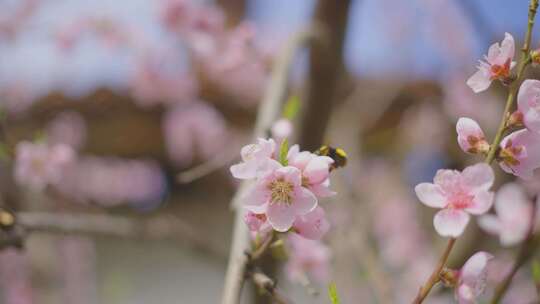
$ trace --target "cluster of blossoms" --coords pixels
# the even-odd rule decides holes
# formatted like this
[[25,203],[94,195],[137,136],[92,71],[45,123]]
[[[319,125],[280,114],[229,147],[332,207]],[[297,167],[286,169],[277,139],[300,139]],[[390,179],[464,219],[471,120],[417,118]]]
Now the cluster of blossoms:
[[[331,196],[335,194],[330,188],[330,181],[329,176],[334,160],[326,156],[322,156],[306,151],[300,151],[299,146],[295,145],[291,147],[285,157],[280,158],[276,143],[273,139],[265,139],[259,138],[256,143],[248,145],[242,148],[241,152],[242,162],[231,167],[231,173],[235,178],[254,181],[251,187],[243,197],[243,206],[246,210],[245,221],[254,236],[264,236],[274,231],[283,233],[290,232],[287,243],[291,251],[288,269],[292,279],[299,279],[300,270],[311,273],[318,279],[322,280],[324,271],[314,266],[326,264],[329,258],[328,249],[319,241],[328,231],[330,226],[323,209],[318,203],[318,199]],[[305,248],[310,248],[311,254],[306,252]]]
[[[505,184],[496,194],[490,190],[494,182],[494,172],[488,164],[481,163],[467,167],[461,172],[454,170],[438,170],[433,183],[422,183],[416,186],[415,191],[420,201],[430,207],[443,209],[435,215],[433,222],[436,232],[443,237],[457,238],[463,233],[472,215],[479,216],[479,226],[489,233],[498,235],[503,246],[510,246],[523,242],[538,220],[535,209],[524,188],[515,183]],[[506,116],[503,132],[512,131],[500,141],[499,147],[491,147],[478,123],[472,119],[463,117],[458,120],[456,127],[458,144],[464,152],[471,154],[481,154],[487,156],[491,153],[504,171],[526,180],[532,178],[535,169],[540,168],[540,81],[529,79],[522,83],[517,94],[517,111]],[[489,48],[485,61],[481,61],[477,72],[467,81],[467,85],[476,93],[486,90],[495,79],[507,85],[517,79],[510,73],[515,64],[513,60],[515,51],[514,38],[506,32],[504,40],[500,44],[496,43]],[[448,285],[455,288],[455,293],[459,303],[474,303],[485,289],[488,263],[493,257],[489,254],[482,251],[472,256],[459,271],[445,269],[441,274],[441,280]],[[486,214],[491,208],[493,204],[496,214]]]

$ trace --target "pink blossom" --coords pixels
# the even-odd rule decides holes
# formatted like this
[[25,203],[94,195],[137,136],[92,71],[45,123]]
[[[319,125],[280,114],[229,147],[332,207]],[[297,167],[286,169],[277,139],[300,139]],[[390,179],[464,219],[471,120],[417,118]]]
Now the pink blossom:
[[299,145],[294,145],[289,150],[287,157],[289,165],[298,168],[302,173],[302,185],[310,190],[311,192],[320,197],[328,197],[336,194],[330,190],[330,181],[329,179],[330,167],[334,162],[332,158],[325,156],[320,156],[308,151],[299,152]]
[[477,122],[472,119],[463,117],[458,120],[456,125],[456,129],[458,136],[457,140],[459,145],[464,152],[475,154],[481,152],[488,152],[489,148],[489,145],[485,138],[484,133],[480,127]]
[[272,125],[271,132],[272,136],[275,140],[279,142],[286,138],[290,137],[292,133],[293,129],[293,127],[292,123],[289,119],[283,118],[277,121]]
[[285,267],[288,278],[292,281],[299,282],[305,281],[306,275],[310,275],[319,282],[325,282],[329,276],[329,266],[331,255],[329,248],[319,241],[309,240],[294,234],[290,234],[288,238],[289,252],[289,258]]
[[456,287],[456,298],[459,304],[472,304],[476,303],[476,299],[484,292],[488,273],[488,262],[494,257],[490,254],[485,252],[477,252],[466,261],[459,273],[458,283]]
[[520,185],[514,183],[510,183],[501,187],[496,195],[494,207],[497,215],[486,214],[479,218],[479,225],[488,232],[494,234],[499,235],[500,241],[503,246],[511,246],[522,242],[527,236],[530,226],[531,212],[533,211],[533,207],[524,190]]
[[86,123],[82,115],[74,111],[65,111],[56,115],[54,119],[49,123],[46,129],[46,135],[47,141],[51,144],[65,144],[77,149],[81,148],[86,139]]
[[308,239],[315,240],[319,240],[327,233],[330,228],[330,224],[326,218],[325,211],[319,206],[312,211],[304,215],[301,215],[297,217],[293,224],[294,231],[303,237]]
[[63,144],[58,144],[51,146],[44,143],[34,143],[23,141],[18,144],[16,149],[15,172],[15,178],[17,182],[38,191],[43,190],[48,185],[56,185],[61,181],[64,171],[75,159],[75,154],[73,150],[70,146]]
[[[318,205],[314,210],[304,215],[297,216],[293,224],[292,231],[307,239],[315,240],[319,240],[328,232],[330,225],[326,218],[325,211]],[[255,232],[260,234],[264,234],[270,231],[272,227],[269,223],[265,214],[258,214],[248,211],[244,217],[244,220],[250,231]]]
[[228,132],[226,122],[221,113],[209,104],[201,101],[197,101],[189,104],[179,104],[172,108],[167,112],[163,121],[163,129],[168,156],[181,167],[186,167],[192,164],[196,160],[203,161],[213,157],[222,149],[228,137]]
[[485,56],[485,61],[480,60],[480,63],[478,67],[478,71],[468,79],[467,84],[475,93],[481,92],[487,89],[493,80],[506,80],[510,75],[510,70],[515,66],[515,62],[511,60],[514,58],[515,46],[513,37],[509,33],[505,33],[505,37],[501,44],[495,43],[489,47],[487,56]]
[[304,215],[313,210],[317,207],[317,199],[312,192],[302,186],[302,180],[301,171],[297,168],[290,166],[283,166],[273,159],[268,162],[270,168],[258,179],[256,183],[245,196],[245,205],[246,209],[257,214],[265,214],[270,224],[275,231],[284,232],[291,228],[297,216]]
[[540,133],[540,81],[532,79],[526,79],[522,84],[519,91],[518,98],[518,109],[523,116],[523,122],[526,127],[533,132]]
[[269,227],[266,216],[265,214],[257,214],[250,211],[247,211],[244,217],[244,221],[248,227],[250,231],[255,232],[260,232],[263,230],[267,230],[263,228]]
[[466,168],[461,172],[454,170],[438,170],[433,183],[421,183],[415,187],[415,191],[421,202],[430,207],[443,209],[434,216],[434,225],[435,229],[441,236],[448,237],[457,237],[462,234],[470,219],[470,214],[479,215],[486,213],[490,209],[493,202],[493,193],[489,191],[494,181],[494,173],[490,166],[486,164],[480,163]]
[[272,139],[268,139],[258,138],[256,144],[250,144],[243,147],[241,151],[242,162],[230,167],[230,171],[235,178],[242,179],[251,179],[257,177],[260,173],[264,172],[275,152],[276,148],[276,142]]
[[502,159],[499,163],[501,167],[505,172],[513,174],[524,179],[531,179],[535,169],[540,167],[540,134],[532,132],[526,129],[523,129],[512,133],[505,137],[501,142],[500,147],[501,147],[500,158]]

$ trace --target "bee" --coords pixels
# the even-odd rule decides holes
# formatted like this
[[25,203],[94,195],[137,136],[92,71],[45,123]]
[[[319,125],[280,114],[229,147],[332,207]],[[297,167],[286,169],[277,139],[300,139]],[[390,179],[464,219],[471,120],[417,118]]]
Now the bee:
[[316,152],[315,150],[315,154],[322,156],[327,156],[333,159],[334,161],[330,169],[332,170],[335,169],[346,166],[347,162],[347,154],[343,149],[339,148],[335,148],[327,145],[322,145]]

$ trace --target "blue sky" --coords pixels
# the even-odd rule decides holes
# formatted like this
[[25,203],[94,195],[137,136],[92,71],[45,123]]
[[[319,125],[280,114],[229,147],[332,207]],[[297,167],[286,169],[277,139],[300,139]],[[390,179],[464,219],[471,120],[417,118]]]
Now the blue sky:
[[[413,76],[422,77],[436,77],[457,67],[472,72],[477,61],[490,44],[501,39],[506,31],[511,33],[520,41],[526,26],[528,0],[353,0],[351,11],[346,51],[346,59],[349,69],[358,76],[379,77]],[[86,40],[73,55],[67,56],[57,54],[51,41],[52,30],[62,23],[64,24],[82,14],[111,15],[137,27],[158,44],[164,42],[164,34],[156,23],[157,0],[95,0],[91,1],[69,0],[42,1],[43,5],[35,19],[15,45],[0,45],[0,86],[16,77],[29,81],[36,90],[46,91],[52,87],[63,87],[76,93],[100,85],[113,83],[121,86],[130,70],[129,58],[122,54],[114,54],[95,43]],[[285,36],[308,24],[316,0],[248,0],[247,18],[253,21],[262,29],[261,36],[268,30]],[[477,21],[464,16],[462,7],[454,5],[460,1],[471,6],[494,37],[485,37],[474,25]],[[446,33],[441,33],[433,22],[441,20],[458,28],[452,40]],[[445,54],[445,43],[450,46],[461,45],[470,52],[463,56]],[[540,32],[540,26],[535,29],[535,38]],[[538,38],[533,45],[540,44]],[[425,7],[432,6],[431,11]]]

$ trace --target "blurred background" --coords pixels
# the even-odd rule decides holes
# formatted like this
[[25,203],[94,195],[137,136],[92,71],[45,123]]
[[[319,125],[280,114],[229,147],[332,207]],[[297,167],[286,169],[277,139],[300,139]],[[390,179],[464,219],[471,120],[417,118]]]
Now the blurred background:
[[[327,275],[310,274],[306,265],[307,280],[290,277],[286,260],[268,265],[293,303],[327,303],[326,283],[335,282],[345,303],[408,303],[430,271],[445,240],[435,235],[431,223],[432,211],[420,205],[411,189],[419,182],[431,180],[437,168],[461,168],[478,160],[459,151],[454,127],[458,117],[467,116],[481,123],[489,138],[493,136],[502,112],[506,89],[498,83],[489,92],[475,94],[464,84],[489,46],[511,32],[519,46],[526,27],[528,0],[351,0],[336,4],[331,0],[115,0],[0,0],[0,91],[2,155],[1,185],[2,206],[38,228],[24,233],[23,250],[4,244],[0,257],[0,303],[75,303],[80,304],[219,303],[231,237],[233,214],[229,205],[238,183],[229,175],[228,167],[239,160],[240,147],[250,142],[253,125],[274,65],[292,37],[317,22],[330,24],[330,52],[323,56],[303,50],[294,59],[287,96],[297,96],[301,102],[300,113],[315,113],[316,120],[302,117],[295,125],[305,149],[314,150],[318,139],[301,137],[315,124],[323,143],[342,147],[349,153],[349,165],[336,173],[333,187],[339,194],[323,203],[333,226],[324,244],[329,253],[317,261],[328,267]],[[511,261],[513,249],[499,250],[496,238],[488,237],[474,225],[469,225],[465,240],[459,243],[450,263],[458,266],[477,249],[495,251],[502,270]],[[525,267],[510,289],[504,303],[520,304],[536,302],[536,290]],[[55,228],[58,221],[94,216],[88,228],[71,233]],[[452,293],[438,289],[428,303],[453,303]],[[247,292],[244,303],[267,303],[269,299]],[[49,172],[45,163],[53,159],[63,164],[61,172]],[[540,178],[525,186],[532,192],[537,191]],[[533,47],[538,47],[539,26],[533,33]],[[69,147],[67,155],[53,147]],[[319,296],[311,295],[312,288],[321,292]],[[510,178],[501,174],[499,184]]]

